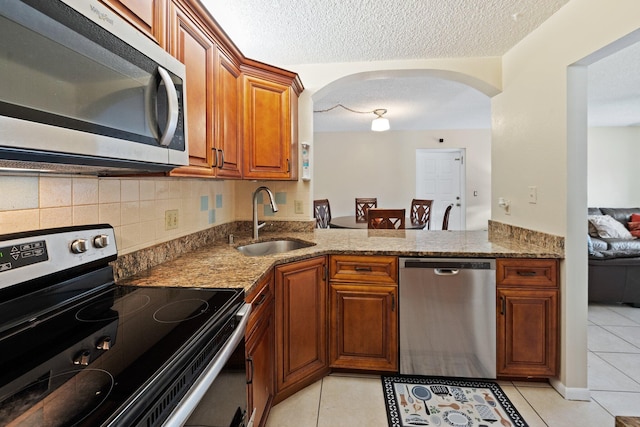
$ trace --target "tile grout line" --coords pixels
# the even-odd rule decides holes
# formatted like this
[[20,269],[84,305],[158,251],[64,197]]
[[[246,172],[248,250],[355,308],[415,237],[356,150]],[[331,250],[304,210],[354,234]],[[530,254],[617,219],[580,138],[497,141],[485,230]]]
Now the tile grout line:
[[638,351],[640,354],[640,348],[639,346],[629,341],[623,336],[619,335],[618,333],[614,332],[607,328],[608,327],[621,328],[640,328],[640,325],[636,326],[628,326],[620,325],[622,326],[610,325],[603,326],[601,325],[597,325],[599,326],[606,331],[611,334],[627,343],[632,346],[639,350]]
[[[601,357],[599,353],[615,354],[637,354],[639,353],[617,352],[599,352],[589,351],[596,357],[597,357],[606,364],[622,374],[636,384],[640,385],[639,381],[632,377],[626,372],[618,367],[614,365],[607,360],[605,358]],[[622,390],[595,390],[598,391],[609,391],[607,392],[614,391],[623,392]],[[637,393],[632,391],[624,391],[624,392]]]
[[542,416],[538,411],[526,397],[521,391],[519,386],[517,385],[513,382],[511,382],[512,384],[515,388],[518,393],[524,400],[528,404],[531,409],[538,417],[544,424],[545,426],[549,427],[549,426]]
[[319,398],[318,401],[317,414],[316,423],[316,427],[320,427],[319,426],[320,415],[322,398],[324,382],[324,378],[321,379]]

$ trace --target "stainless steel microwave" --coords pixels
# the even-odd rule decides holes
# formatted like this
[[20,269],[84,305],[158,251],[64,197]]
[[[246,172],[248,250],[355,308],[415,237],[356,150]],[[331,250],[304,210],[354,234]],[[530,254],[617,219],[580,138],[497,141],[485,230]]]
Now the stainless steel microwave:
[[96,0],[0,0],[0,168],[30,169],[103,175],[135,171],[165,171],[188,163],[186,125],[185,66]]

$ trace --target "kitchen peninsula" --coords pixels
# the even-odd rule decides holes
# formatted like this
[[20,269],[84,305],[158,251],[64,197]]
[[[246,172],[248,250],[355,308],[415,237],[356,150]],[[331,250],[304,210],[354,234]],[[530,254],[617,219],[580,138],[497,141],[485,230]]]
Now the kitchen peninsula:
[[[547,248],[513,240],[490,241],[488,231],[360,230],[336,229],[317,229],[305,232],[265,232],[260,235],[260,242],[285,239],[312,243],[309,247],[264,256],[246,256],[236,248],[251,242],[250,232],[239,233],[231,245],[225,232],[218,232],[214,242],[184,253],[172,260],[119,280],[118,283],[130,285],[220,288],[243,288],[253,309],[245,335],[247,360],[251,381],[248,387],[249,407],[256,410],[256,425],[263,426],[271,407],[333,371],[371,373],[398,372],[398,337],[402,330],[398,317],[399,257],[449,258],[496,258],[496,298],[500,303],[496,312],[498,377],[547,378],[557,376],[558,356],[558,260],[563,256],[553,243]],[[122,276],[126,266],[116,266]]]
[[247,293],[251,292],[261,278],[274,266],[317,256],[335,254],[433,257],[538,258],[562,258],[563,254],[557,250],[511,240],[489,241],[487,231],[364,230],[330,229],[317,229],[310,232],[278,232],[261,234],[260,241],[264,241],[288,238],[313,243],[310,247],[272,255],[250,257],[242,254],[235,248],[251,241],[249,232],[244,236],[236,236],[234,244],[217,242],[186,253],[175,259],[118,281],[122,284],[131,284],[139,286],[168,286],[224,288],[244,288]]

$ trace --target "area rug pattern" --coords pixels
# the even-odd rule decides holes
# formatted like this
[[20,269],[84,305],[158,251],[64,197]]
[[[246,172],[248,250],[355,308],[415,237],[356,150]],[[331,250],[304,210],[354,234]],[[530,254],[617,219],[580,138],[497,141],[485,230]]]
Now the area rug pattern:
[[389,423],[389,427],[406,427],[420,425],[464,427],[489,427],[494,425],[505,427],[528,427],[528,425],[504,393],[497,383],[493,381],[439,377],[396,375],[398,376],[382,376],[382,383]]

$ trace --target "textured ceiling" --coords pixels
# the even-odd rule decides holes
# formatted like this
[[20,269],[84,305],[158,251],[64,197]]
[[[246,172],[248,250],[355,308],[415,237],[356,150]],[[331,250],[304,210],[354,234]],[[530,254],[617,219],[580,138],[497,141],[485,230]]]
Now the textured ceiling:
[[394,2],[362,0],[202,0],[230,37],[247,57],[280,66],[296,64],[449,57],[500,56],[565,4],[569,0],[403,0]]
[[593,64],[588,67],[589,81],[588,93],[589,99],[588,109],[589,125],[594,126],[640,126],[640,43],[635,43]]
[[[295,65],[301,64],[434,58],[501,56],[570,0],[404,0],[391,3],[363,0],[201,0],[224,30],[247,57],[295,71]],[[474,89],[456,82],[430,77],[413,76],[355,82],[334,91],[324,91],[321,99],[314,98],[314,110],[322,110],[341,103],[355,110],[368,111],[378,108],[385,108],[393,130],[490,128],[490,99]],[[631,47],[589,67],[589,124],[603,126],[637,124],[640,120],[640,72],[628,63],[629,56],[638,59],[633,63],[640,64],[640,49]],[[327,113],[315,113],[314,131],[356,131],[369,129],[374,115],[357,114],[338,108]]]

